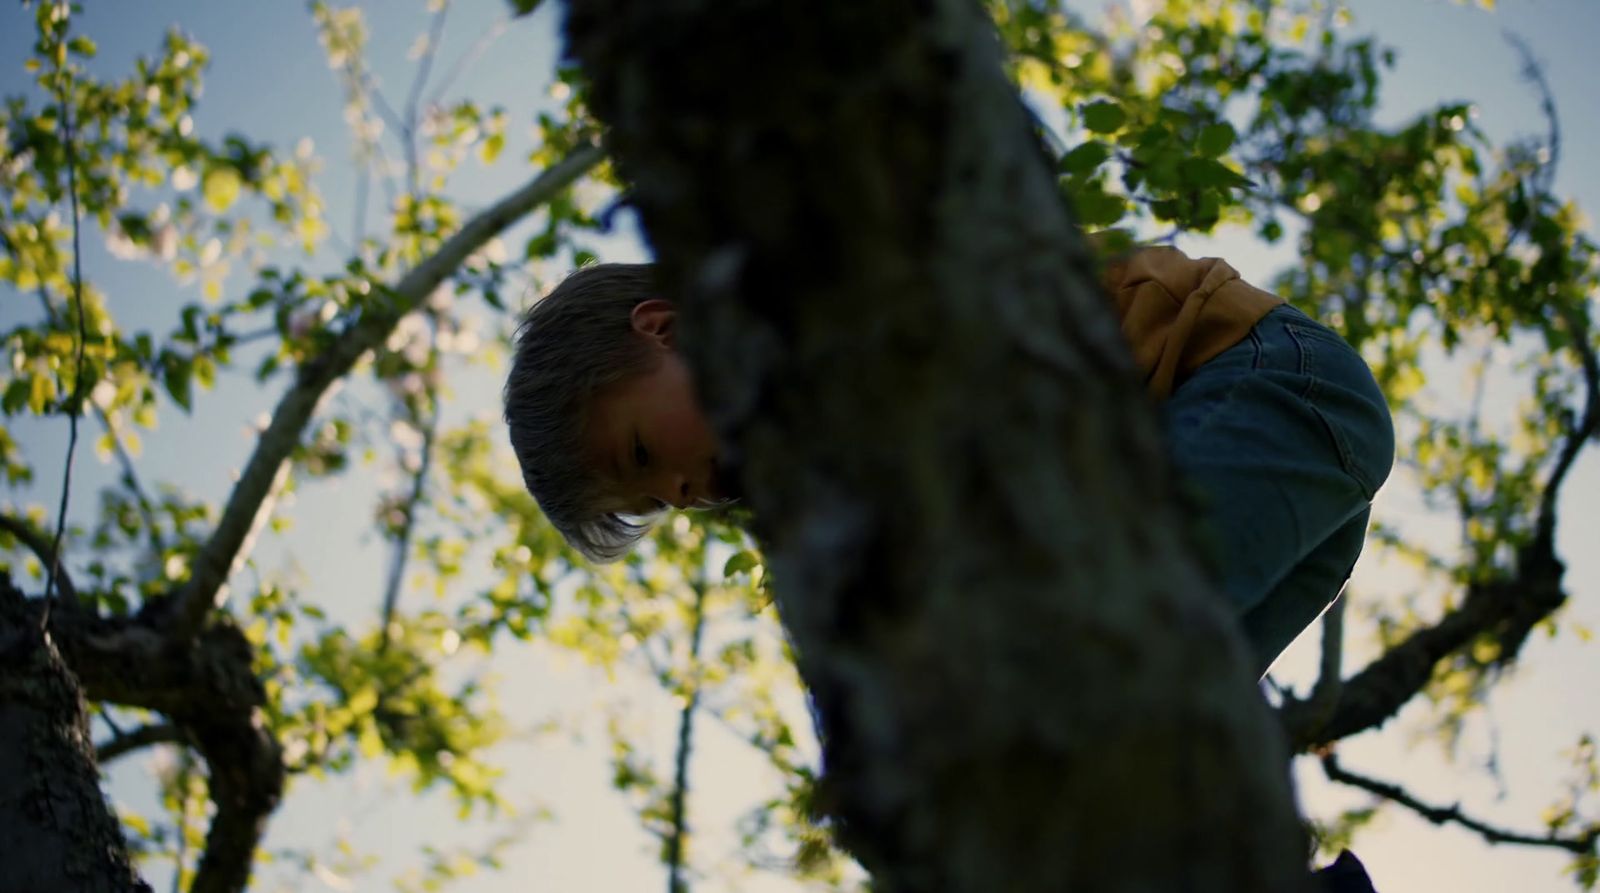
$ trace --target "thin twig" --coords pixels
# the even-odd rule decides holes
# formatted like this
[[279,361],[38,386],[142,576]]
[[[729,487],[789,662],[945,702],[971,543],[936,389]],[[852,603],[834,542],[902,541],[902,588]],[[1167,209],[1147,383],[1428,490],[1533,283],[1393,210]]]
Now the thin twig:
[[[107,411],[95,404],[96,415],[113,446],[113,450],[121,465],[123,482],[134,495],[142,516],[158,549],[164,546],[156,526],[153,514],[153,504],[141,485],[131,458],[120,438]],[[45,287],[42,283],[36,292],[50,324],[60,325],[63,321],[51,303]],[[269,333],[276,334],[276,329],[271,329]]]
[[[408,562],[411,542],[415,531],[419,505],[423,497],[432,462],[440,414],[437,394],[431,392],[427,395],[430,405],[427,421],[423,427],[419,466],[413,476],[412,485],[404,510],[404,520],[398,537],[385,592],[381,619],[379,655],[386,653],[391,639],[390,629]],[[436,346],[431,352],[430,363],[441,362]]]
[[[59,130],[66,158],[68,195],[71,214],[73,263],[72,286],[77,315],[77,342],[75,348],[75,371],[73,391],[69,406],[69,439],[64,464],[62,490],[53,545],[50,550],[42,623],[48,625],[52,598],[61,569],[61,545],[65,530],[74,458],[78,439],[78,420],[81,408],[84,373],[84,358],[87,330],[83,306],[80,239],[80,212],[76,188],[77,157],[71,119],[70,100],[65,69],[58,66],[56,85],[61,114]],[[65,27],[58,38],[65,39]]]
[[[51,566],[54,562],[54,548],[47,535],[39,531],[26,521],[8,514],[0,513],[0,528],[10,533],[38,557],[44,566]],[[63,598],[69,601],[76,600],[77,590],[67,571],[63,567],[57,577],[56,584]]]
[[154,504],[140,483],[132,458],[121,439],[108,413],[97,405],[96,414],[112,445],[113,451],[122,469],[122,481],[133,495],[137,506],[144,521],[152,543],[158,551],[164,549],[164,538],[161,534],[154,512]]
[[389,103],[376,83],[368,73],[363,72],[352,72],[352,76],[366,93],[381,118],[388,122],[389,126],[397,132],[404,132],[405,128],[404,120]]
[[365,237],[367,207],[370,202],[370,186],[372,175],[371,166],[372,162],[369,156],[359,167],[354,205],[353,238],[353,252],[359,257]]
[[189,815],[190,787],[195,757],[185,749],[180,758],[181,769],[176,782],[180,786],[178,823],[175,830],[176,848],[174,869],[171,885],[171,893],[181,893],[181,881],[187,853],[187,830]]
[[1545,118],[1549,128],[1547,141],[1550,157],[1543,165],[1541,191],[1548,191],[1553,184],[1561,155],[1561,132],[1553,91],[1544,73],[1544,67],[1539,62],[1524,39],[1508,29],[1504,29],[1502,35],[1518,53],[1523,62],[1522,76],[1535,86],[1540,95],[1540,109]]
[[473,62],[508,29],[511,23],[509,18],[503,17],[490,25],[468,50],[462,54],[444,75],[431,93],[428,100],[429,104],[438,104],[456,80],[464,71]]
[[427,46],[421,59],[408,96],[406,106],[406,121],[409,126],[415,127],[417,110],[434,62],[442,35],[450,3],[446,0],[436,12],[430,26]]
[[435,13],[427,37],[427,45],[420,60],[406,102],[402,136],[405,141],[408,171],[408,183],[413,200],[420,198],[420,165],[418,159],[417,135],[418,127],[417,115],[418,106],[435,58],[450,5],[446,0]]
[[1595,843],[1600,834],[1600,826],[1593,827],[1574,837],[1559,837],[1552,832],[1542,836],[1517,832],[1495,827],[1463,814],[1458,803],[1447,807],[1427,804],[1412,796],[1399,786],[1362,775],[1342,768],[1334,754],[1329,751],[1321,760],[1325,773],[1330,780],[1358,788],[1406,807],[1435,825],[1454,823],[1477,833],[1491,844],[1505,843],[1556,848],[1582,855],[1592,854],[1595,850]]
[[179,742],[184,740],[182,733],[177,725],[170,723],[158,723],[140,727],[130,732],[117,734],[111,739],[96,746],[96,758],[98,763],[103,765],[137,750],[154,744]]
[[666,859],[668,871],[668,893],[687,893],[688,888],[684,876],[684,846],[687,835],[686,806],[694,717],[700,701],[700,669],[699,665],[705,618],[705,601],[708,588],[703,560],[700,568],[691,583],[694,593],[691,631],[686,675],[688,691],[680,715],[673,790],[670,799],[671,831],[666,844]]

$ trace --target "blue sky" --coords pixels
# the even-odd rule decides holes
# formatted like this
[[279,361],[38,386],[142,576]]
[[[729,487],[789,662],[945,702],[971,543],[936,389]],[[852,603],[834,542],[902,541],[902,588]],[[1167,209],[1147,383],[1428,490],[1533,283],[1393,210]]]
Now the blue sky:
[[[502,750],[508,800],[535,808],[548,806],[557,818],[535,825],[501,871],[462,883],[466,890],[617,890],[663,884],[650,841],[609,787],[593,703],[616,702],[666,760],[675,716],[647,678],[615,680],[534,647],[502,648],[489,666],[461,670],[497,675],[503,704],[526,735]],[[1545,66],[1562,114],[1564,157],[1556,188],[1588,210],[1600,208],[1600,178],[1588,161],[1600,155],[1600,122],[1591,93],[1600,71],[1591,43],[1600,31],[1600,5],[1590,0],[1501,0],[1494,12],[1441,0],[1355,0],[1353,32],[1372,33],[1399,51],[1399,66],[1384,78],[1380,119],[1391,124],[1439,102],[1468,98],[1479,107],[1479,124],[1498,141],[1543,132],[1535,98],[1501,30],[1521,34]],[[327,166],[321,184],[335,229],[348,234],[354,190],[337,84],[321,55],[308,13],[296,3],[89,2],[79,27],[102,45],[96,71],[112,75],[155,46],[167,25],[177,23],[214,51],[196,127],[204,135],[238,131],[287,149],[308,135]],[[1461,802],[1476,813],[1512,827],[1533,828],[1560,781],[1558,753],[1600,722],[1592,680],[1600,679],[1600,649],[1567,636],[1530,644],[1527,663],[1492,700],[1491,723],[1478,723],[1463,742],[1463,764],[1469,767],[1496,750],[1505,791],[1481,772],[1443,769],[1439,747],[1411,742],[1403,730],[1417,719],[1414,708],[1396,720],[1402,731],[1341,749],[1347,765],[1413,783],[1418,794],[1439,803]],[[419,845],[469,842],[489,832],[481,823],[459,821],[441,797],[414,797],[371,766],[341,780],[298,783],[271,826],[268,846],[323,845],[340,833],[386,860],[380,871],[349,879],[326,873],[310,880],[269,867],[259,874],[258,890],[290,876],[300,889],[388,889],[386,879],[414,861]],[[339,621],[367,625],[375,617],[387,552],[366,531],[374,481],[361,476],[301,488],[290,533],[263,543],[261,563],[299,565],[311,595]],[[1564,891],[1560,855],[1482,845],[1474,836],[1392,812],[1357,847],[1382,890]],[[279,393],[239,378],[200,398],[193,418],[165,412],[160,430],[147,438],[141,465],[149,479],[170,481],[219,501],[249,448],[249,427]],[[557,54],[554,5],[513,27],[462,78],[453,94],[503,102],[513,111],[512,152],[526,145],[527,107],[547,100],[545,78]],[[1591,449],[1568,485],[1558,546],[1570,565],[1571,616],[1600,629],[1600,511],[1574,495],[1600,493],[1600,465]],[[164,330],[176,306],[200,296],[147,267],[118,262],[92,237],[85,251],[86,274],[110,290],[113,311],[125,325]],[[724,826],[763,781],[751,758],[708,723],[696,766],[695,816],[701,828]],[[392,92],[403,92],[408,79],[407,49],[429,20],[421,0],[367,4],[373,66]],[[54,457],[64,452],[64,425],[15,425],[22,446],[39,464],[39,485],[0,497],[0,502],[55,504]],[[1289,259],[1287,244],[1268,251],[1239,236],[1180,242],[1191,254],[1220,253],[1252,279],[1264,280]],[[0,16],[0,93],[25,90],[20,61],[29,42],[28,19],[13,6]],[[441,58],[452,59],[502,16],[503,3],[487,0],[453,8]],[[469,163],[453,181],[453,193],[469,205],[481,204],[519,184],[525,172],[507,164],[487,172]],[[498,386],[491,371],[464,371],[447,412],[455,420],[494,410]],[[84,447],[79,453],[72,518],[87,522],[112,471]],[[1351,588],[1355,600],[1401,595],[1412,583],[1400,569],[1367,560]],[[135,756],[114,769],[110,791],[123,803],[147,799],[149,763]],[[1421,526],[1431,524],[1402,485],[1387,489],[1377,510]],[[1303,797],[1315,809],[1361,801],[1303,772]],[[2,295],[0,324],[8,327],[36,312],[30,296]],[[1286,679],[1304,679],[1316,651],[1303,641],[1281,662]],[[532,731],[551,717],[568,719],[587,736],[584,743]],[[705,889],[789,890],[792,884],[719,877]],[[608,260],[642,257],[638,243],[622,238],[603,245]],[[698,853],[710,865],[731,842],[709,834]],[[1462,398],[1441,375],[1432,385],[1443,401]],[[343,399],[376,403],[378,395],[356,386]],[[1069,3],[1094,18],[1102,2]],[[151,880],[164,887],[165,871],[152,865]]]

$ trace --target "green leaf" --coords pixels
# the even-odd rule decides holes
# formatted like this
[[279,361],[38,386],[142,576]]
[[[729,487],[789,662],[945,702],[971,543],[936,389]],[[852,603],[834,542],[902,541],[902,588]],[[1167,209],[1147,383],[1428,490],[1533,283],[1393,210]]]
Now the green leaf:
[[513,15],[518,17],[528,15],[537,10],[543,0],[508,0],[513,12]]
[[170,353],[163,357],[164,373],[162,377],[165,388],[174,401],[187,412],[192,408],[193,365],[189,360]]
[[723,577],[732,577],[739,573],[750,571],[759,564],[759,560],[755,553],[745,550],[736,553],[727,560],[723,569]]
[[215,167],[206,172],[202,186],[202,190],[205,202],[211,210],[219,214],[228,210],[238,198],[243,181],[237,171],[230,167]]
[[502,133],[495,133],[488,136],[484,141],[480,149],[480,157],[483,164],[488,165],[493,163],[504,148],[505,138]]
[[1078,222],[1082,227],[1093,229],[1108,227],[1120,221],[1126,212],[1126,202],[1122,197],[1108,193],[1097,183],[1093,183],[1071,194],[1071,199],[1077,214]]
[[1217,158],[1226,153],[1233,145],[1237,136],[1234,128],[1230,123],[1221,122],[1205,127],[1199,138],[1198,149],[1201,154],[1210,158]]
[[1111,156],[1111,148],[1104,143],[1097,141],[1090,141],[1079,145],[1065,155],[1060,162],[1061,171],[1068,174],[1079,175],[1090,172],[1097,168]]
[[1204,158],[1189,158],[1182,161],[1179,166],[1180,175],[1186,184],[1203,187],[1228,187],[1253,186],[1253,182],[1214,159]]
[[1152,202],[1149,207],[1152,214],[1157,220],[1168,221],[1178,221],[1183,215],[1183,206],[1181,202],[1169,199]]
[[1107,100],[1101,100],[1083,107],[1082,112],[1084,125],[1090,132],[1111,134],[1120,129],[1127,120],[1127,116],[1120,104]]
[[30,380],[30,389],[28,399],[28,406],[35,415],[43,415],[55,395],[54,383],[48,375],[33,375]]
[[3,396],[0,400],[0,406],[7,415],[15,414],[27,404],[30,390],[28,382],[20,378],[12,380],[7,386]]

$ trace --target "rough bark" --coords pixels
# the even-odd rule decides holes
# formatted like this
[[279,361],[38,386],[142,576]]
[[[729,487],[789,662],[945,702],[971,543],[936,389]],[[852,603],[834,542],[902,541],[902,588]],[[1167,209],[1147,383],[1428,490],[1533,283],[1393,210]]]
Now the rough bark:
[[[166,715],[205,762],[210,797],[216,807],[191,889],[194,893],[218,893],[246,889],[255,852],[282,794],[285,777],[280,745],[267,729],[264,714],[265,690],[253,672],[251,645],[229,619],[217,616],[193,641],[175,640],[143,618],[105,618],[57,609],[49,615],[51,653],[77,673],[66,677],[74,690],[95,701],[145,708]],[[8,608],[4,634],[41,628],[41,601],[16,598]],[[57,783],[84,798],[100,796],[89,747],[90,777],[61,775]],[[0,826],[24,828],[39,821],[38,815],[15,811],[12,804],[0,804]],[[0,759],[14,759],[9,742],[0,742]]]
[[1293,809],[1284,745],[1253,685],[1235,631],[1197,562],[1146,399],[1013,90],[1000,72],[998,44],[975,4],[963,1],[858,3],[572,0],[568,44],[592,80],[592,98],[663,270],[663,288],[683,305],[680,341],[747,494],[820,720],[831,803],[844,839],[883,890],[1288,891],[1302,883],[1304,849]]
[[0,893],[49,893],[54,890],[81,893],[125,893],[149,890],[132,870],[123,834],[100,790],[85,710],[77,683],[53,642],[40,628],[38,612],[29,610],[7,575],[0,575],[0,777],[6,780],[0,787]]

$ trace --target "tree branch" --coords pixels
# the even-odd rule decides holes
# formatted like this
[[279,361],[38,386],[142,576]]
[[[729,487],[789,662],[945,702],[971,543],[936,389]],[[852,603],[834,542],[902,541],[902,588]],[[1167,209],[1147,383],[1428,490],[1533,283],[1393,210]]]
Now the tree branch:
[[1586,395],[1582,417],[1569,432],[1542,493],[1536,527],[1536,536],[1553,539],[1557,497],[1566,477],[1581,450],[1600,430],[1600,361],[1593,346],[1589,341],[1590,335],[1586,318],[1569,305],[1557,302],[1556,309],[1568,331],[1574,350],[1578,353],[1583,372]]
[[492,23],[477,39],[470,48],[455,61],[436,85],[430,94],[428,100],[430,104],[438,104],[459,76],[508,29],[511,23],[510,19],[503,17]]
[[[5,513],[0,513],[0,528],[10,533],[22,544],[35,554],[47,568],[53,564],[54,550],[48,536],[24,520]],[[65,568],[61,567],[57,571],[56,586],[64,600],[70,603],[76,601],[77,590]]]
[[183,740],[181,730],[173,723],[159,723],[143,726],[125,734],[117,734],[111,739],[96,746],[96,758],[98,763],[103,765],[135,751],[154,744],[178,742]]
[[[1428,683],[1438,662],[1482,635],[1492,636],[1501,646],[1497,664],[1512,661],[1532,627],[1549,616],[1567,599],[1560,585],[1565,568],[1554,553],[1555,512],[1561,486],[1584,445],[1600,431],[1600,366],[1591,343],[1587,316],[1569,303],[1549,302],[1565,328],[1582,367],[1586,398],[1582,417],[1570,427],[1541,495],[1531,540],[1519,549],[1514,567],[1497,577],[1469,582],[1463,603],[1431,626],[1416,631],[1342,685],[1342,695],[1332,715],[1326,717],[1312,701],[1287,699],[1278,712],[1296,752],[1309,750],[1383,724]],[[1542,109],[1548,121],[1550,159],[1531,181],[1536,192],[1544,192],[1561,149],[1559,124],[1547,82],[1524,45],[1512,38],[1525,60],[1525,74],[1540,91]],[[1530,213],[1510,221],[1510,231],[1485,267],[1492,269],[1529,230],[1536,215]],[[1390,260],[1431,271],[1445,246],[1439,245],[1419,264],[1387,251],[1370,233],[1352,232]],[[1538,324],[1548,339],[1552,334],[1552,321],[1541,319]],[[1542,294],[1533,299],[1542,306],[1547,304]]]
[[[122,468],[124,483],[134,495],[142,516],[158,547],[162,544],[154,519],[152,504],[139,481],[132,460],[113,425],[109,414],[96,404],[95,409],[96,415],[113,445],[113,450]],[[61,325],[63,321],[50,301],[47,288],[42,282],[36,292],[48,320],[54,325]],[[266,333],[277,334],[276,329],[271,327]]]
[[1343,623],[1347,597],[1341,594],[1322,616],[1321,643],[1321,664],[1318,678],[1312,690],[1309,701],[1311,709],[1325,717],[1331,715],[1339,700],[1342,689],[1342,666],[1344,627]]
[[[106,617],[58,612],[51,615],[51,636],[88,699],[154,710],[164,715],[206,763],[210,797],[216,808],[190,893],[234,893],[247,887],[253,858],[265,830],[265,822],[280,801],[285,776],[280,745],[267,728],[263,712],[267,693],[252,666],[253,648],[241,631],[225,618],[206,626],[194,640],[175,648],[165,628],[136,617]],[[40,612],[40,605],[28,603],[23,610]]]
[[688,661],[688,695],[681,709],[675,760],[674,784],[670,800],[671,832],[666,844],[665,860],[668,868],[668,893],[687,893],[688,887],[684,877],[684,849],[688,834],[686,807],[694,719],[700,700],[700,653],[705,623],[705,602],[708,589],[703,560],[692,585],[694,593]]
[[1382,725],[1429,682],[1437,662],[1483,635],[1493,636],[1501,645],[1501,662],[1512,660],[1531,628],[1564,604],[1566,597],[1561,585],[1565,567],[1554,555],[1552,541],[1538,536],[1518,551],[1516,572],[1500,578],[1470,582],[1461,607],[1449,612],[1433,625],[1419,629],[1342,684],[1342,695],[1330,716],[1311,700],[1286,699],[1277,712],[1294,752],[1305,752]]
[[[431,406],[428,418],[422,429],[419,466],[413,476],[411,489],[405,505],[402,528],[398,536],[383,600],[381,615],[379,654],[385,653],[390,643],[390,628],[404,581],[405,570],[408,564],[410,547],[415,531],[418,512],[432,464],[440,416],[437,393],[425,395]],[[436,347],[431,353],[430,362],[439,362]]]
[[62,57],[57,55],[57,96],[60,112],[58,135],[65,152],[68,196],[71,215],[71,236],[72,258],[71,279],[72,299],[76,312],[75,368],[69,413],[69,434],[62,478],[62,489],[54,538],[46,563],[47,579],[44,597],[47,603],[44,618],[49,619],[49,603],[61,572],[61,546],[67,523],[67,516],[84,389],[86,343],[88,336],[83,304],[80,239],[81,219],[77,189],[77,155],[75,147],[75,127],[68,95],[71,84],[63,68]]
[[1447,807],[1429,805],[1412,796],[1399,786],[1355,773],[1342,767],[1333,753],[1322,756],[1321,762],[1326,775],[1330,780],[1358,788],[1408,808],[1435,825],[1454,823],[1480,834],[1490,844],[1506,843],[1558,848],[1580,855],[1588,855],[1594,853],[1596,841],[1600,836],[1600,826],[1595,826],[1574,837],[1558,837],[1553,833],[1541,836],[1510,831],[1492,826],[1465,815],[1457,803]]
[[400,135],[404,142],[407,166],[407,180],[409,192],[414,201],[420,198],[420,167],[417,142],[417,117],[418,105],[427,80],[431,71],[450,6],[449,2],[445,2],[435,12],[426,37],[427,43],[412,82],[406,101],[402,129]]
[[145,522],[148,533],[158,550],[164,548],[164,539],[157,524],[154,512],[154,505],[140,482],[132,457],[128,452],[113,424],[109,415],[102,409],[96,406],[96,414],[111,441],[114,452],[122,469],[122,479],[124,484],[134,496],[136,503]]
[[432,255],[391,287],[382,287],[380,299],[361,309],[330,348],[298,368],[295,382],[281,398],[227,502],[215,531],[194,559],[191,579],[170,598],[171,605],[157,609],[174,615],[176,635],[193,636],[212,607],[224,601],[226,580],[248,552],[254,535],[269,513],[274,493],[287,470],[287,460],[316,409],[333,384],[347,375],[361,356],[383,343],[399,320],[414,309],[477,248],[570,185],[600,161],[603,152],[596,146],[587,143],[516,191],[470,220]]

